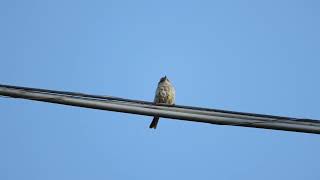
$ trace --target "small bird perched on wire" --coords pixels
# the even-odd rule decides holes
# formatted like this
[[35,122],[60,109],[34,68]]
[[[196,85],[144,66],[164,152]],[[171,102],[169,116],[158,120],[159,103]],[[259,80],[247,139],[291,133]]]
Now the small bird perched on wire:
[[[173,86],[167,77],[166,76],[161,78],[158,84],[155,95],[154,103],[159,104],[163,104],[174,105],[175,101],[175,90]],[[159,119],[159,117],[155,116],[152,121],[149,127],[149,128],[153,128],[156,129]]]

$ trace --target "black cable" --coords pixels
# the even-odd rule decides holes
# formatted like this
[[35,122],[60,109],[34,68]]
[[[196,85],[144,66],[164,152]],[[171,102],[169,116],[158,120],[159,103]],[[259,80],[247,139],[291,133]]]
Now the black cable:
[[[23,87],[19,86],[4,85],[0,84],[0,87],[14,89],[43,93],[50,94],[54,94],[68,96],[94,100],[105,101],[113,101],[126,102],[143,104],[150,105],[154,105],[154,103],[146,101],[128,99],[110,96],[94,95],[93,95],[82,93],[63,91],[51,90],[36,88]],[[308,122],[320,122],[317,120],[308,119],[300,118],[295,118],[280,116],[268,115],[262,114],[248,113],[232,111],[223,110],[206,108],[187,106],[178,105],[174,105],[175,108],[180,108],[194,110],[223,113],[230,114],[244,115],[247,116],[265,118],[269,118],[277,120],[301,121]],[[161,105],[164,106],[172,107],[172,105]],[[262,123],[260,122],[256,122],[257,123]],[[250,122],[250,123],[254,123],[254,122]],[[244,123],[240,123],[241,125]]]

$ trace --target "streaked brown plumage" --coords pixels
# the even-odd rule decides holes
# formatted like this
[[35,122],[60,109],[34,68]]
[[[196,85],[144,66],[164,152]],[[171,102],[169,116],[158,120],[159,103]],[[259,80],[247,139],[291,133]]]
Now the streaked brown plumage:
[[[167,77],[166,76],[161,78],[158,84],[155,95],[154,103],[159,104],[166,104],[173,105],[175,102],[175,90],[173,86]],[[159,117],[154,117],[153,120],[150,125],[149,128],[152,128],[156,129],[159,119]]]

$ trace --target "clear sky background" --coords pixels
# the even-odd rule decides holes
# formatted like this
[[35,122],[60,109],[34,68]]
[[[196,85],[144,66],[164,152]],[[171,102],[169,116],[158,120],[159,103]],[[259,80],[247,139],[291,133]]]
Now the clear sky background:
[[[112,1],[95,0],[89,1],[67,0],[1,0],[0,5],[0,83],[21,86],[72,91],[152,101],[158,80],[166,74],[176,87],[176,104],[304,118],[320,119],[319,72],[320,62],[320,2],[315,0],[221,1],[199,0],[126,1],[122,0]],[[227,180],[231,179],[256,180],[284,179],[297,180],[320,180],[320,135],[239,127],[212,125],[201,123],[162,119],[157,130],[149,130],[150,117],[80,108],[25,100],[0,98],[0,180],[63,180],[112,179],[116,180],[135,179],[163,180],[168,179],[212,179]]]

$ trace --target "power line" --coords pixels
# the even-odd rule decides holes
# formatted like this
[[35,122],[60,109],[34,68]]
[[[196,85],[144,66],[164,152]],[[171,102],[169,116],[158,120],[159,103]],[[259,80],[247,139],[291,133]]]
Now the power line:
[[229,111],[214,109],[174,105],[176,106],[164,105],[156,105],[150,102],[144,101],[127,99],[110,96],[104,96],[92,95],[81,93],[51,90],[23,87],[4,85],[0,85],[0,96],[4,96],[16,98],[20,98],[39,101],[82,107],[120,112],[152,116],[158,116],[167,118],[191,121],[215,124],[239,126],[260,128],[310,133],[320,134],[320,120],[304,119],[267,115],[248,113]]

